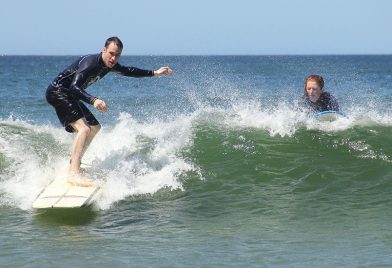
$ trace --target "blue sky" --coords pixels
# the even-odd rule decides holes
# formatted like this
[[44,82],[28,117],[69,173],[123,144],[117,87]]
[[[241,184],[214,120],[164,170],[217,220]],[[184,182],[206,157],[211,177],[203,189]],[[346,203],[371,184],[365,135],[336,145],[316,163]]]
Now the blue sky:
[[139,1],[127,0],[106,1],[94,0],[36,0],[4,0],[0,12],[0,55],[78,55],[100,51],[107,37],[115,35],[120,37],[124,43],[123,55],[265,55],[318,54],[392,54],[392,1],[388,0],[250,0],[201,0],[197,1],[177,0],[160,1],[156,0]]

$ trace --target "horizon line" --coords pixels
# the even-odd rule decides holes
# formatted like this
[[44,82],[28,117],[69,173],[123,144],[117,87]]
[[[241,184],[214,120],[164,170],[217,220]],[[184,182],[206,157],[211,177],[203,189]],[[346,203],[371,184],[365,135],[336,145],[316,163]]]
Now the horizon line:
[[[256,56],[391,56],[392,53],[331,53],[321,54],[315,53],[317,54],[123,54],[120,56],[147,57],[192,57],[197,56],[195,57],[216,56],[251,56],[249,57]],[[101,52],[96,53],[74,54],[4,54],[0,53],[0,57],[19,56],[66,56],[64,57],[71,56],[78,56],[82,55],[97,54]]]

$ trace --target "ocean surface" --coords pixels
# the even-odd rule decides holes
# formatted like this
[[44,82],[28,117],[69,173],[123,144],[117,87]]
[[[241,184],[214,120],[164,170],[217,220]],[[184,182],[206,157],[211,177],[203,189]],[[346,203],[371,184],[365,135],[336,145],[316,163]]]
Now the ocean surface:
[[[32,210],[31,204],[43,187],[67,168],[73,136],[62,129],[52,108],[44,98],[46,88],[59,72],[75,60],[78,56],[0,56],[0,267],[392,267],[392,56],[375,56],[123,56],[120,61],[124,65],[154,70],[162,66],[171,66],[174,72],[170,77],[152,78],[130,78],[109,74],[86,90],[105,100],[109,106],[108,113],[100,113],[90,106],[103,127],[90,147],[83,162],[88,162],[86,173],[92,180],[104,184],[104,192],[94,206],[82,209],[62,210]],[[321,74],[325,77],[326,90],[336,96],[346,117],[330,123],[318,121],[297,109],[297,103],[303,93],[303,82],[308,74]]]

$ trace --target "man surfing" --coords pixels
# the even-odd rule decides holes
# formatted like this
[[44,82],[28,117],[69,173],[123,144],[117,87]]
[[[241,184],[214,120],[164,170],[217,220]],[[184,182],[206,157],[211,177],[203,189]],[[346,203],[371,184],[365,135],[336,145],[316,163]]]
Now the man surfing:
[[49,86],[46,91],[46,98],[49,104],[53,106],[60,121],[66,131],[76,133],[71,152],[71,157],[69,171],[68,182],[80,186],[90,186],[93,184],[83,176],[80,171],[81,160],[86,150],[93,139],[100,129],[101,125],[84,103],[92,105],[100,112],[108,112],[108,107],[104,100],[89,94],[85,90],[88,86],[100,79],[110,72],[115,72],[125,76],[134,77],[150,77],[164,75],[170,75],[173,71],[168,67],[162,67],[157,70],[145,70],[134,67],[126,67],[119,64],[118,62],[122,53],[123,45],[121,41],[118,37],[111,37],[106,40],[105,45],[101,53],[83,56],[76,61],[59,74]]

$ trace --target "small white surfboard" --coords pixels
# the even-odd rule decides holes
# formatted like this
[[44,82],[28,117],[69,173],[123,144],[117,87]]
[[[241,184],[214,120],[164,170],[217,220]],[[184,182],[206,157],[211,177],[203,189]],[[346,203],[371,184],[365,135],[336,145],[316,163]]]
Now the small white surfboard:
[[336,120],[340,118],[346,117],[344,113],[337,111],[323,111],[315,114],[315,116],[318,121],[322,121],[331,122]]
[[87,206],[93,203],[99,196],[101,194],[102,188],[101,186],[95,185],[88,187],[75,186],[69,183],[63,178],[57,178],[44,188],[33,203],[32,207],[36,209],[47,208],[79,208]]

